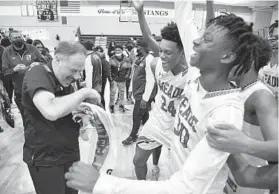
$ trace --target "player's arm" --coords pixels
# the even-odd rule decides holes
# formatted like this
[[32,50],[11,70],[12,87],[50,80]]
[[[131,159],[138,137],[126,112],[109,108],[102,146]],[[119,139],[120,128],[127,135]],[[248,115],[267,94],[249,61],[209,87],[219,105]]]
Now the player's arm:
[[148,56],[146,59],[146,64],[145,68],[146,74],[146,83],[144,92],[142,98],[145,102],[148,102],[152,93],[154,87],[155,81],[155,80],[151,67],[152,62],[154,58],[153,56],[149,55]]
[[233,128],[229,128],[220,126],[216,126],[215,128],[209,128],[207,137],[210,145],[215,148],[224,151],[231,153],[245,153],[251,155],[270,161],[278,161],[278,114],[277,101],[272,94],[265,90],[261,90],[254,93],[249,99],[250,102],[253,102],[252,106],[254,107],[260,126],[263,136],[266,141],[259,141],[249,137],[245,134]]
[[274,165],[268,165],[261,167],[256,167],[249,164],[247,162],[240,154],[230,155],[228,162],[227,163],[229,166],[236,182],[239,186],[253,188],[261,189],[265,189],[278,190],[278,164]]
[[261,90],[256,92],[251,96],[251,100],[253,103],[260,126],[264,139],[268,142],[261,142],[251,141],[251,149],[248,150],[248,154],[257,156],[258,157],[263,158],[269,161],[278,161],[278,102],[272,94],[265,90]]
[[[185,162],[181,170],[171,176],[168,180],[155,182],[147,181],[129,180],[112,176],[101,174],[95,186],[93,193],[112,194],[131,194],[129,193],[138,194],[147,194],[151,193],[160,194],[162,193],[167,194],[183,194],[202,193],[206,193],[208,187],[211,181],[213,180],[225,163],[229,155],[229,153],[222,152],[210,147],[207,142],[206,138],[203,138],[195,147]],[[212,119],[225,123],[235,125],[239,130],[242,128],[243,118],[243,108],[240,104],[236,106],[226,106],[218,108],[213,114]],[[199,164],[197,168],[197,163]]]
[[144,40],[148,43],[148,45],[152,51],[153,51],[156,56],[159,56],[159,46],[155,39],[153,37],[147,22],[145,17],[144,10],[144,5],[142,0],[133,0],[133,3],[136,10],[138,14],[138,17],[141,31],[143,35]]

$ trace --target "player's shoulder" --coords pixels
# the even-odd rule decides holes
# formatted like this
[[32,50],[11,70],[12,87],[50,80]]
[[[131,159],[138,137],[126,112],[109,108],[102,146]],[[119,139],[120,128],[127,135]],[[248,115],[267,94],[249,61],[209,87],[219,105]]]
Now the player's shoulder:
[[278,106],[278,102],[275,96],[270,90],[271,89],[265,88],[267,89],[260,89],[251,94],[251,95],[247,100],[247,104],[251,105],[255,109],[268,109],[277,108]]

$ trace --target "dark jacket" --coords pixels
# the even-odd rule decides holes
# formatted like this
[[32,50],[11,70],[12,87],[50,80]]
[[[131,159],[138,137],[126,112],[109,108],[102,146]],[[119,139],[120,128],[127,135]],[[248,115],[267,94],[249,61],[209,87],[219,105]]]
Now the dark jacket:
[[[133,92],[132,90],[133,94],[135,100],[141,100],[146,88],[147,77],[146,70],[146,57],[147,56],[139,58],[137,57],[135,62],[133,76]],[[156,87],[156,83],[154,83],[153,89],[151,94],[149,98],[149,100],[151,100],[155,97],[157,92]]]
[[128,79],[129,79],[131,72],[131,64],[128,58],[126,58],[123,54],[122,57],[123,59],[120,61],[119,62],[115,55],[111,57],[109,61],[111,77],[111,79],[116,81],[117,82],[124,82]]
[[18,52],[17,53],[12,45],[5,49],[2,56],[2,69],[4,76],[11,74],[12,74],[12,78],[14,85],[15,94],[18,98],[19,97],[21,96],[22,84],[23,80],[26,70],[25,71],[21,71],[15,72],[13,70],[14,67],[19,64],[23,64],[27,66],[27,67],[31,65],[34,62],[46,62],[44,58],[42,56],[37,49],[37,48],[32,45],[26,44],[24,42],[25,46],[25,50],[22,56],[20,56]]

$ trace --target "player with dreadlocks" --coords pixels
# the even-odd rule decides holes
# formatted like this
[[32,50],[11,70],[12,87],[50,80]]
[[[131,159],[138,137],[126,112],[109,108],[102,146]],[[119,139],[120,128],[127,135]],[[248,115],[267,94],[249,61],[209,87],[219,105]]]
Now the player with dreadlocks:
[[260,78],[274,93],[277,98],[278,98],[278,86],[279,82],[278,77],[278,20],[276,20],[269,28],[269,35],[268,39],[272,48],[272,58],[269,64],[261,69],[260,73]]
[[[226,161],[229,157],[229,153],[219,151],[209,146],[205,136],[208,125],[225,124],[241,130],[243,122],[244,108],[243,104],[241,100],[240,89],[234,87],[228,81],[228,75],[233,66],[240,64],[240,72],[248,72],[251,64],[245,53],[249,45],[242,44],[245,39],[253,36],[252,29],[252,25],[247,25],[243,19],[232,14],[227,14],[218,17],[211,21],[210,25],[205,31],[202,37],[194,40],[194,52],[191,56],[190,61],[191,66],[197,67],[200,71],[200,76],[189,75],[190,69],[186,75],[187,79],[184,90],[184,95],[177,109],[171,147],[171,158],[173,169],[173,174],[168,180],[155,182],[131,180],[123,179],[99,173],[90,166],[80,163],[75,164],[74,166],[66,176],[68,180],[68,186],[78,189],[86,190],[92,193],[92,189],[95,185],[94,192],[99,193],[133,193],[150,194],[148,193],[183,194],[193,194],[216,193],[221,194],[225,186],[228,174],[228,170],[225,166]],[[175,1],[176,20],[185,53],[189,52],[189,43],[194,35],[198,33],[192,18],[192,1]],[[93,175],[81,177],[80,169],[88,168]],[[88,179],[92,181],[85,186],[80,186],[79,181]]]
[[[251,64],[250,70],[246,73],[240,76],[233,76],[232,78],[238,86],[242,87],[242,95],[244,102],[244,107],[245,111],[244,116],[243,131],[247,136],[243,136],[239,131],[220,127],[216,129],[209,129],[207,137],[210,145],[215,148],[232,153],[245,153],[249,155],[242,155],[245,157],[239,159],[240,156],[231,156],[228,164],[229,164],[231,171],[234,176],[239,177],[239,175],[235,174],[239,172],[238,167],[244,168],[248,164],[255,166],[265,166],[267,161],[278,162],[278,104],[271,90],[258,79],[259,70],[268,64],[271,58],[272,51],[269,42],[258,36],[254,35],[247,39],[242,44],[248,45],[246,51],[247,57]],[[263,190],[254,189],[239,187],[231,176],[228,181],[228,193],[242,193],[249,194],[264,193]],[[245,184],[245,180],[240,181],[236,180],[241,186],[265,189],[271,189],[270,185],[264,181],[262,181],[264,176],[251,176],[250,183]],[[241,70],[238,65],[231,71],[231,75],[235,75]],[[272,175],[273,179],[270,176],[268,182],[271,183],[279,179]],[[231,140],[231,142],[221,141],[226,137]],[[261,174],[267,172],[260,170]],[[243,161],[247,162],[242,165]]]

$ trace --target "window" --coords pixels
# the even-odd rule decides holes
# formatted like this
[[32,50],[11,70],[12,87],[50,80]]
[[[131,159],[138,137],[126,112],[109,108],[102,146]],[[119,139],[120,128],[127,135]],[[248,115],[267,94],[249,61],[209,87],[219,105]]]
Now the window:
[[34,16],[35,14],[34,7],[33,3],[32,3],[29,1],[23,1],[25,0],[21,1],[21,15],[24,16]]

